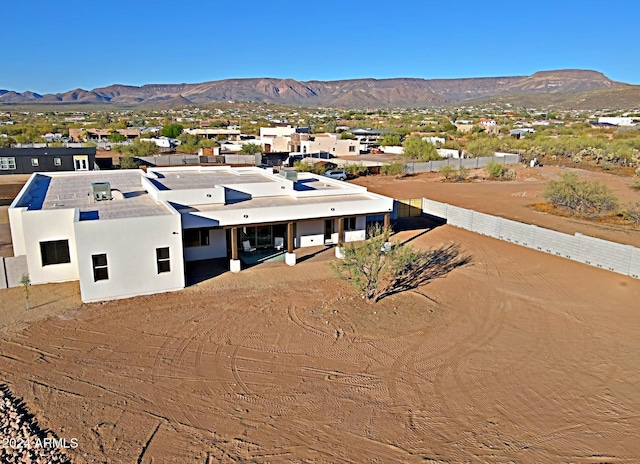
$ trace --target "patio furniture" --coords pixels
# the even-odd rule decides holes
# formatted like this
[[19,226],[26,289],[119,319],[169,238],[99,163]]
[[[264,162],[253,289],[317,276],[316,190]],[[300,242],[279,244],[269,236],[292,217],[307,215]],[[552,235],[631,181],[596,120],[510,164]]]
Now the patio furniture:
[[243,249],[244,252],[252,252],[256,250],[256,247],[252,247],[249,240],[244,240],[246,241],[242,241]]
[[274,246],[276,250],[280,251],[283,249],[284,245],[284,238],[282,237],[275,237],[274,240]]

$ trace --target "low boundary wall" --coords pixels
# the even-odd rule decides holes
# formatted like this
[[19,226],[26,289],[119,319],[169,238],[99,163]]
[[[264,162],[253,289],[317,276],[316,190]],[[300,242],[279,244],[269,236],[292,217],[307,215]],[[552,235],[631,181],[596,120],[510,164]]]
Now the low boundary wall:
[[15,287],[21,286],[22,275],[28,273],[26,256],[11,257],[0,257],[0,289]]
[[444,160],[424,162],[408,162],[406,165],[406,172],[437,172],[444,166],[451,166],[457,169],[461,167],[472,169],[484,167],[493,161],[503,164],[516,164],[521,162],[521,157],[517,154],[502,154],[497,156],[470,158],[449,158]]
[[625,245],[588,236],[578,233],[571,235],[543,228],[535,225],[527,224],[490,215],[423,198],[422,205],[423,214],[445,221],[450,225],[495,238],[583,263],[640,279],[640,250],[630,245]]

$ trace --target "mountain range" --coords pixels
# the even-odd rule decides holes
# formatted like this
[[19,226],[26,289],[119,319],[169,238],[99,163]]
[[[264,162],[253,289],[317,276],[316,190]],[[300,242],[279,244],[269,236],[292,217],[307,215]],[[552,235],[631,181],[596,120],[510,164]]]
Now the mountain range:
[[477,102],[503,101],[516,105],[521,101],[526,101],[528,106],[545,106],[551,104],[561,109],[566,102],[576,109],[596,108],[599,104],[608,102],[607,93],[612,92],[625,96],[617,99],[620,107],[636,107],[640,105],[640,87],[611,80],[600,72],[589,70],[556,70],[537,72],[530,76],[493,77],[448,79],[395,78],[385,79],[368,78],[331,81],[299,81],[291,79],[262,78],[229,79],[193,84],[151,84],[140,86],[115,85],[89,90],[77,89],[62,93],[41,95],[33,92],[20,93],[8,90],[0,90],[0,104],[96,104],[166,108],[217,102],[258,102],[300,106],[357,108],[412,107],[429,107],[455,105]]

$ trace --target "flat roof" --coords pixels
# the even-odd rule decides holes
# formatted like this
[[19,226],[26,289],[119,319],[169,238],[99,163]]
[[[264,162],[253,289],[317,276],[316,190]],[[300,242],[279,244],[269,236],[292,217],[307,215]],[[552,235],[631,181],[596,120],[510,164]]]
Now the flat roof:
[[[294,198],[287,195],[283,196],[251,198],[226,204],[212,204],[189,206],[174,205],[178,211],[186,211],[193,212],[193,210],[204,212],[213,211],[219,211],[242,210],[252,208],[266,208],[287,206],[312,205],[361,201],[365,201],[374,199],[372,195],[367,193],[352,195],[339,195],[312,197]],[[314,217],[311,213],[309,217]]]
[[[183,213],[187,211],[235,211],[247,208],[264,208],[309,205],[305,213],[314,218],[314,205],[379,200],[379,196],[369,193],[362,187],[307,173],[299,173],[297,182],[292,182],[284,177],[258,168],[182,168],[151,168],[147,174],[139,170],[39,173],[33,176],[12,206],[18,208],[23,207],[29,210],[53,210],[78,208],[81,220],[113,219],[175,214],[174,208]],[[174,203],[170,194],[161,196],[165,201],[155,200],[161,191],[186,191],[194,189],[208,189],[216,186],[223,186],[232,191],[248,192],[249,199],[233,198],[225,203],[201,204],[197,201],[189,202],[188,208]],[[99,201],[94,198],[92,184],[109,182],[113,199]],[[153,183],[158,192],[147,190],[148,186],[143,186],[142,177]],[[177,194],[177,203],[185,200],[184,194]],[[194,199],[199,199],[198,192],[194,192]]]
[[[80,220],[101,219],[111,219],[171,214],[170,210],[164,205],[155,201],[143,188],[141,182],[142,172],[137,170],[83,173],[73,172],[62,174],[36,174],[28,189],[18,200],[16,207],[26,207],[30,210],[52,210],[78,208],[80,212]],[[98,182],[109,182],[112,192],[112,200],[96,201],[93,197],[91,184]]]
[[153,169],[153,172],[158,176],[157,180],[152,178],[152,182],[162,190],[182,190],[208,188],[217,185],[227,185],[251,183],[258,183],[277,182],[265,173],[250,171],[244,171],[235,169],[215,170],[173,170]]
[[[150,178],[151,182],[160,190],[182,190],[210,188],[216,186],[231,186],[239,184],[253,184],[276,183],[284,182],[286,179],[278,174],[274,175],[259,168],[188,169],[180,168],[167,169],[159,168],[150,169],[158,178]],[[320,190],[336,190],[336,192],[344,191],[355,187],[350,184],[342,184],[327,177],[310,175],[306,173],[298,173],[298,180],[295,190],[301,191]]]

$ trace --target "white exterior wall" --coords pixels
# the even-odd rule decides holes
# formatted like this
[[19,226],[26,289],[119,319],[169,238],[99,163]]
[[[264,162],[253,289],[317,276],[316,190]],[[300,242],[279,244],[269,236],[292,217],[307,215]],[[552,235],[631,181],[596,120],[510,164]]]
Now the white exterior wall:
[[[306,204],[281,206],[274,206],[267,208],[258,207],[241,209],[192,212],[183,213],[183,222],[187,228],[198,227],[213,227],[229,225],[237,225],[263,223],[271,223],[279,221],[300,221],[314,216],[319,218],[341,216],[355,216],[386,213],[393,211],[393,202],[391,198],[380,197],[367,200],[357,199],[353,201],[341,201],[333,202],[329,199],[324,203],[313,205]],[[200,220],[196,218],[205,218],[210,220]]]
[[629,117],[599,117],[598,122],[601,123],[605,123],[617,125],[622,126],[629,126],[634,125],[633,118]]
[[[357,155],[359,154],[360,142],[356,140],[340,140],[335,135],[327,136],[317,137],[312,141],[301,141],[301,153],[308,153],[327,152],[333,155],[338,156]],[[349,149],[350,145],[354,147],[354,151],[350,153]]]
[[[297,223],[297,231],[295,239],[295,246],[301,248],[311,246],[321,245],[325,243],[324,227],[325,223],[325,219],[316,221],[305,221]],[[366,236],[366,216],[356,216],[356,230],[350,231],[344,231],[344,243],[365,240]],[[334,232],[331,236],[332,243],[338,243],[338,233]],[[337,230],[337,225],[335,218],[333,224],[333,229]]]
[[[130,297],[140,295],[179,290],[185,286],[182,246],[182,236],[180,214],[106,220],[80,221],[75,223],[75,230],[80,286],[83,301],[88,302]],[[109,279],[94,282],[93,274],[92,255],[106,253]],[[156,248],[170,247],[170,272],[157,273]]]
[[184,248],[184,255],[185,261],[192,261],[226,257],[227,255],[226,233],[224,229],[211,229],[209,232],[209,246],[187,247]]
[[8,211],[14,256],[26,255],[26,247],[24,239],[22,217],[23,212],[27,211],[27,208],[9,208]]
[[402,146],[387,146],[385,147],[381,147],[381,150],[386,154],[390,154],[401,155],[405,152]]
[[[76,251],[76,239],[73,224],[77,216],[76,209],[52,210],[16,211],[22,218],[23,236],[14,235],[14,240],[24,237],[25,250],[31,283],[37,284],[78,280],[78,263]],[[68,240],[70,257],[70,263],[66,263],[43,266],[40,248],[40,242],[57,240]]]
[[284,137],[292,135],[297,130],[293,127],[289,126],[287,127],[260,127],[260,135],[261,139],[264,137]]
[[296,228],[295,246],[299,248],[311,246],[322,245],[324,244],[324,220],[319,220],[315,221],[310,221],[298,222]]

